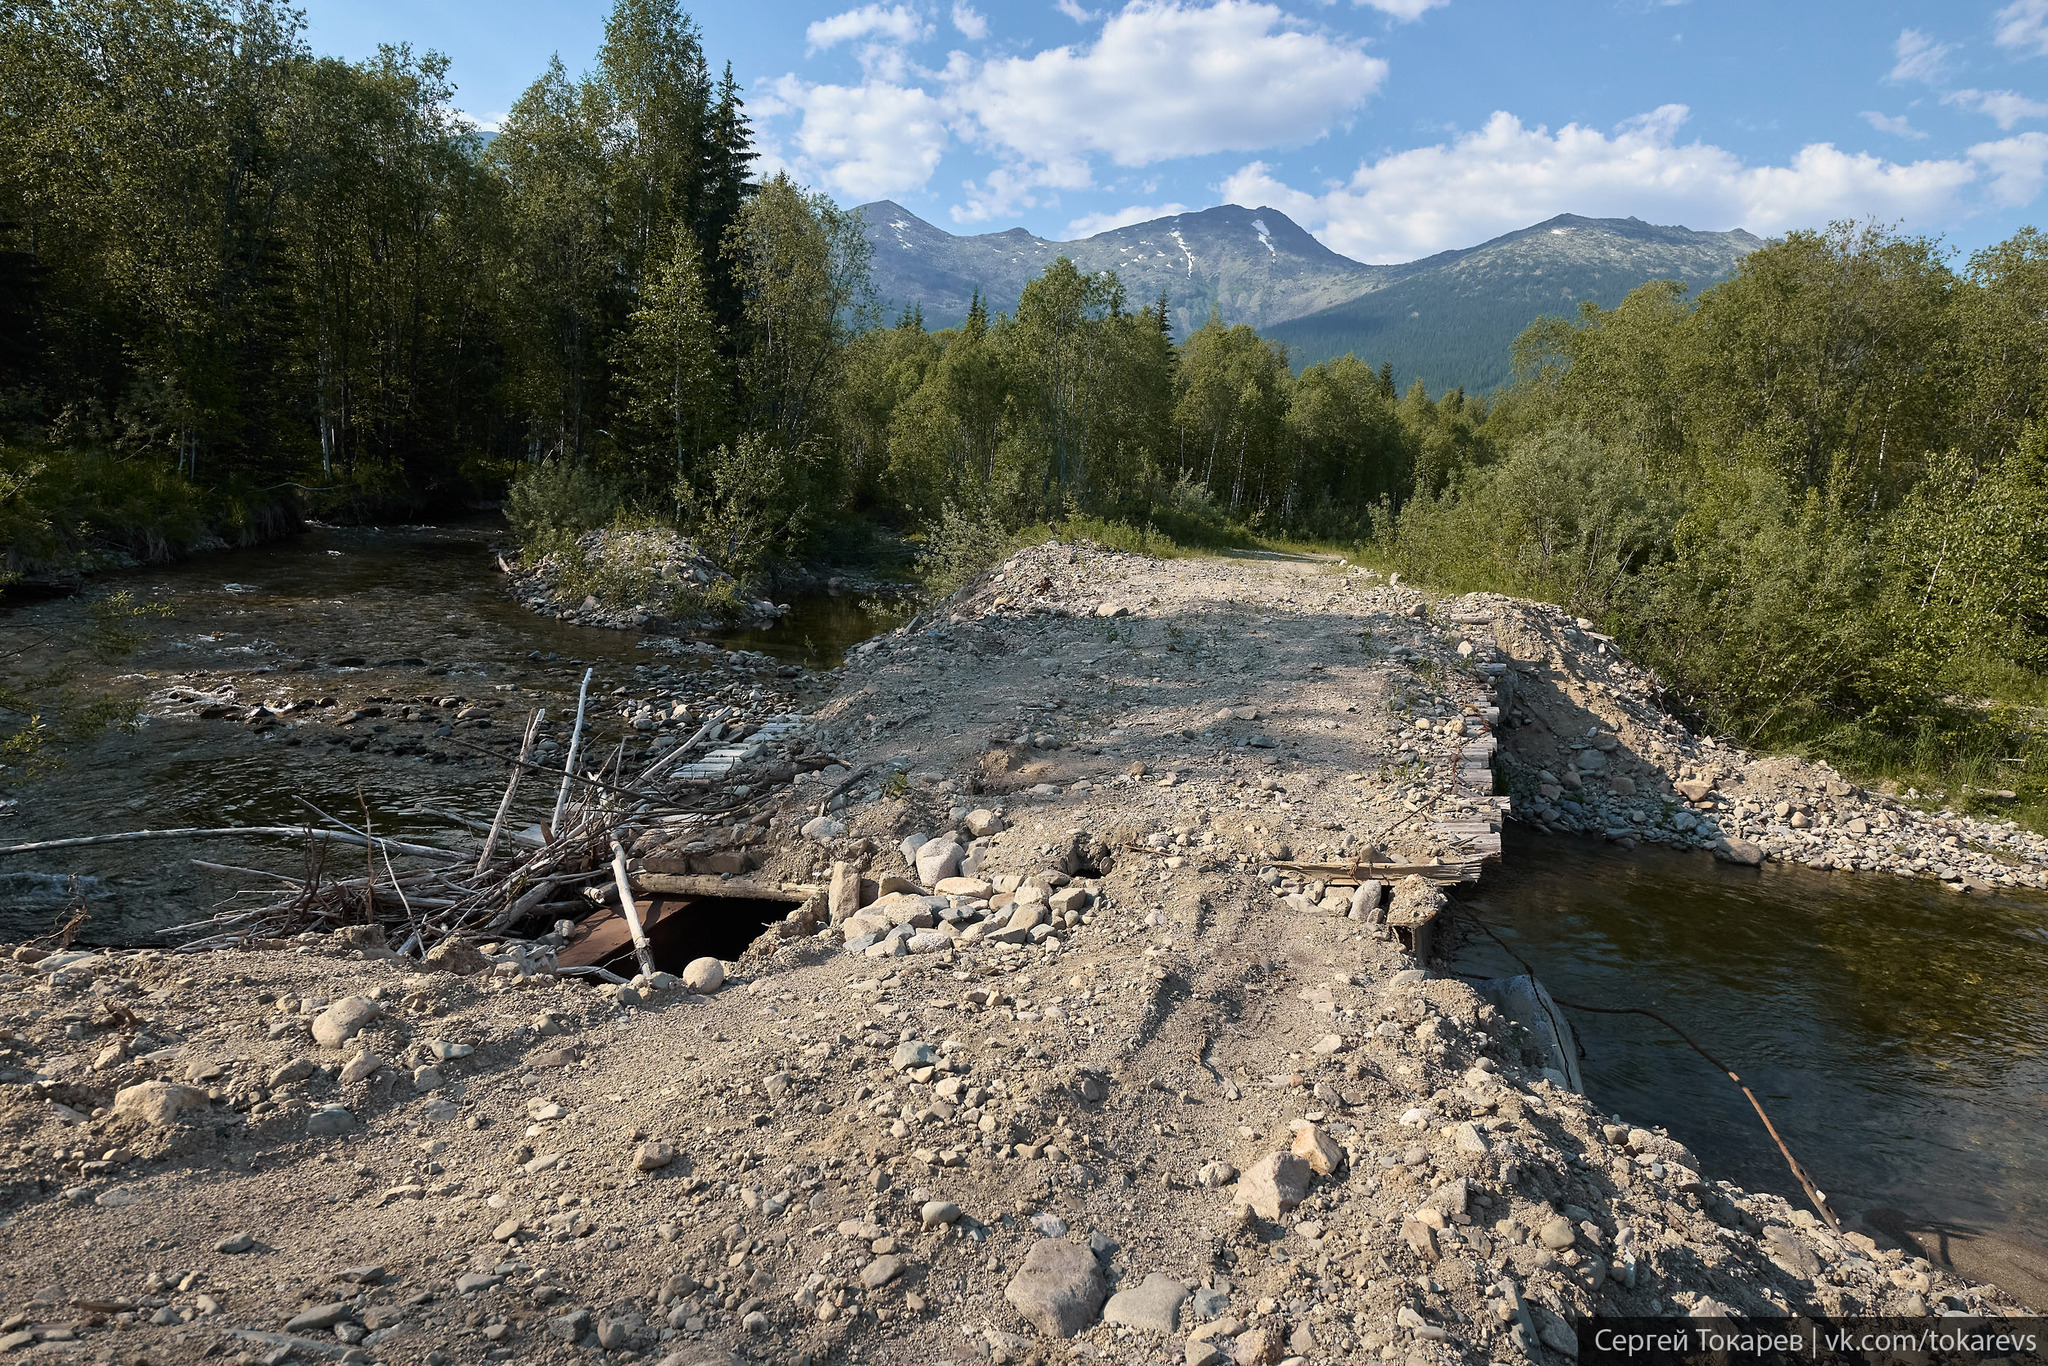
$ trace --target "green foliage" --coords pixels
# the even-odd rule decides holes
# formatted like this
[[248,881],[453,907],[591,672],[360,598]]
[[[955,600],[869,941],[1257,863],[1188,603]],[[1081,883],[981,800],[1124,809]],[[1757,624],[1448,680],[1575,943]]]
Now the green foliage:
[[[1840,224],[1824,233],[1794,233],[1751,254],[1733,278],[1692,298],[1671,282],[1643,286],[1612,310],[1584,307],[1576,324],[1553,319],[1528,329],[1515,348],[1519,383],[1457,441],[1435,486],[1427,433],[1410,500],[1377,513],[1374,556],[1446,587],[1503,589],[1554,599],[1600,621],[1664,679],[1674,699],[1712,727],[1758,742],[1822,752],[1874,774],[2000,790],[2048,794],[2036,700],[2048,690],[2048,436],[2038,418],[2048,385],[2039,349],[2048,294],[2048,252],[2032,229],[1976,257],[1959,278],[1929,241]],[[1401,406],[1409,430],[1443,426],[1445,404],[1414,393]]]
[[1217,506],[1206,485],[1197,481],[1191,471],[1184,471],[1173,483],[1164,487],[1151,510],[1151,524],[1173,542],[1181,545],[1217,548],[1250,545],[1252,538],[1230,522],[1222,509]]
[[673,252],[654,270],[639,306],[631,315],[624,345],[623,375],[627,394],[625,415],[640,435],[631,462],[637,483],[657,489],[689,476],[699,455],[717,440],[726,423],[729,388],[723,351],[724,335],[713,314],[712,301],[696,241],[690,233],[677,233]]
[[809,498],[816,460],[811,450],[778,448],[767,436],[747,432],[730,446],[721,446],[705,459],[705,478],[694,484],[679,485],[676,494],[685,525],[698,539],[706,554],[737,579],[749,581],[772,561],[791,557],[812,532],[813,504]]
[[53,733],[40,714],[32,714],[0,743],[0,773],[18,773],[22,778],[31,780],[47,776],[61,768],[61,761],[52,746]]
[[1516,443],[1500,463],[1469,473],[1457,487],[1435,496],[1419,493],[1381,523],[1379,553],[1397,555],[1409,573],[1460,591],[1492,586],[1561,603],[1584,615],[1605,615],[1642,567],[1667,551],[1682,507],[1662,481],[1613,459],[1603,442],[1559,428]]
[[941,597],[966,585],[1010,553],[1013,543],[1011,534],[987,508],[972,513],[950,501],[943,504],[937,517],[925,528],[921,552],[917,564],[919,574],[930,592]]
[[618,484],[599,475],[585,464],[562,459],[552,459],[525,468],[507,489],[505,516],[520,545],[538,556],[563,549],[581,535],[609,524],[621,505],[622,492]]
[[757,188],[727,232],[721,251],[741,296],[739,394],[749,431],[772,433],[777,448],[797,452],[829,437],[848,334],[871,319],[870,248],[858,218],[820,192],[806,192],[782,173]]

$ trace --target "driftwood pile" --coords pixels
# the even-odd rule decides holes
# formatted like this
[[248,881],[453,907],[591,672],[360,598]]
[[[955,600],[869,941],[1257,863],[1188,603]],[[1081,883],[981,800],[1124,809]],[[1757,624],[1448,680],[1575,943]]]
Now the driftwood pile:
[[[506,937],[527,923],[577,917],[592,907],[582,888],[609,878],[615,884],[643,972],[654,972],[630,883],[627,850],[644,837],[681,839],[712,821],[729,821],[771,800],[796,771],[792,765],[730,774],[735,761],[691,763],[691,757],[721,732],[733,709],[716,711],[691,736],[635,774],[626,773],[625,744],[595,765],[588,763],[584,743],[591,672],[585,672],[565,761],[559,771],[534,762],[545,709],[530,713],[516,758],[478,747],[510,769],[503,795],[490,821],[430,806],[420,808],[452,823],[451,838],[429,845],[378,834],[366,808],[359,821],[346,820],[300,797],[311,818],[304,825],[143,830],[35,842],[0,848],[0,856],[101,844],[214,837],[291,839],[305,844],[305,868],[297,875],[193,859],[196,866],[262,878],[266,886],[238,891],[209,917],[163,930],[185,951],[255,944],[311,930],[329,933],[352,925],[375,926],[404,954],[423,958],[448,941]],[[523,784],[554,783],[552,816],[518,829],[511,817]],[[363,858],[338,857],[351,848]],[[830,764],[822,757],[803,766]]]

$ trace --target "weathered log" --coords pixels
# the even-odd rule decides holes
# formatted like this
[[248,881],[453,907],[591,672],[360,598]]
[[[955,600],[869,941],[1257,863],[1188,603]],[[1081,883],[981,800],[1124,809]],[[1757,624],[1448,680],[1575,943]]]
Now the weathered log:
[[815,884],[775,883],[727,878],[715,875],[669,874],[642,871],[631,874],[631,885],[646,892],[666,895],[709,896],[773,900],[799,904],[820,892],[820,888]]

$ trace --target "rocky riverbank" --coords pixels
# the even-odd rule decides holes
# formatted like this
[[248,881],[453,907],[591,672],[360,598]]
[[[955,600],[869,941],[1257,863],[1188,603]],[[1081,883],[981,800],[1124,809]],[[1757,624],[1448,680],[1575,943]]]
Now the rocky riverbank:
[[1656,679],[1618,654],[1614,641],[1555,607],[1482,594],[1444,605],[1454,619],[1489,620],[1513,663],[1503,741],[1503,769],[1518,817],[1549,829],[1707,849],[1744,864],[1772,859],[1846,871],[1879,871],[1937,880],[1959,892],[2015,887],[2048,889],[2048,840],[2010,821],[1985,820],[1852,783],[1828,765],[1785,756],[1761,756],[1713,736],[1693,734],[1661,709]]
[[[936,611],[855,654],[824,705],[733,750],[733,762],[801,771],[765,819],[633,841],[643,888],[723,855],[728,887],[803,898],[736,960],[669,961],[653,979],[599,988],[554,975],[548,938],[407,960],[360,931],[210,955],[17,953],[0,996],[0,1347],[86,1360],[300,1359],[999,1362],[1568,1361],[1586,1314],[1995,1313],[2010,1303],[1864,1231],[1830,1231],[1810,1211],[1715,1180],[1682,1145],[1559,1088],[1497,1005],[1410,952],[1448,881],[1486,858],[1503,812],[1482,774],[1515,645],[1496,619],[1310,562],[1152,560],[1051,545],[1018,555]],[[619,709],[654,719],[658,676]]]
[[749,597],[737,580],[704,555],[694,541],[664,528],[629,530],[600,529],[583,534],[572,544],[515,567],[505,559],[512,593],[532,611],[580,625],[680,634],[772,624],[786,609],[767,599]]

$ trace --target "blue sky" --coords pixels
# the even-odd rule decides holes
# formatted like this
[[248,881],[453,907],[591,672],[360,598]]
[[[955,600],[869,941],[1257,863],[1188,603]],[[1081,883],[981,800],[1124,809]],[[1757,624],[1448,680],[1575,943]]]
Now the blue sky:
[[[1970,251],[2040,219],[2048,184],[2048,1],[1867,4],[1732,0],[1607,0],[1578,4],[1477,0],[1143,0],[1122,4],[918,0],[860,5],[759,0],[692,10],[714,65],[729,60],[747,91],[765,160],[851,205],[886,196],[955,233],[1022,227],[1059,240],[1169,212],[1229,202],[1278,207],[1335,249],[1368,262],[1409,260],[1568,212],[1774,234],[1850,216],[1899,223]],[[399,40],[449,54],[463,109],[488,125],[556,53],[576,72],[595,54],[608,4],[499,0],[309,0],[309,40],[318,51],[359,58]]]

